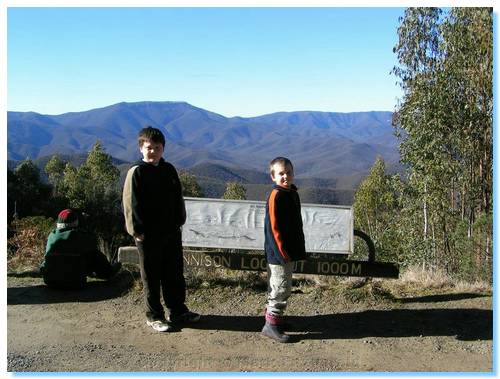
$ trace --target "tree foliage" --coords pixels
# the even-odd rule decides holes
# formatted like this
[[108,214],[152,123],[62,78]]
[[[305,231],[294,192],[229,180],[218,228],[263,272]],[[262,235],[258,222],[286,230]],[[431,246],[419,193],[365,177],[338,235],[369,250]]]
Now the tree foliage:
[[48,177],[49,182],[52,184],[54,197],[61,195],[63,178],[64,178],[64,170],[67,163],[59,158],[61,157],[54,155],[47,163],[45,167],[45,171]]
[[354,214],[355,228],[362,230],[372,238],[378,253],[377,260],[397,261],[399,248],[394,235],[397,230],[397,226],[394,221],[394,216],[397,212],[397,185],[399,178],[390,176],[386,173],[385,164],[382,158],[378,157],[371,170],[369,175],[360,185],[355,195],[353,210]]
[[89,153],[85,163],[76,168],[67,163],[63,173],[63,181],[62,186],[70,202],[70,206],[85,211],[91,212],[98,209],[102,206],[106,207],[111,203],[116,203],[118,194],[117,187],[119,176],[119,170],[112,163],[111,157],[103,151],[101,144],[97,142]]
[[48,201],[50,196],[50,187],[41,181],[39,168],[30,159],[26,159],[17,166],[14,171],[8,170],[8,218],[11,219],[15,212],[17,218],[33,215],[42,215],[50,205]]
[[467,267],[468,276],[479,275],[485,272],[484,265],[491,264],[492,240],[488,222],[478,224],[478,220],[489,219],[492,211],[492,139],[493,105],[492,77],[493,71],[493,28],[491,8],[453,8],[447,12],[434,8],[408,8],[400,21],[398,32],[399,40],[394,49],[400,64],[393,70],[403,90],[403,96],[397,108],[393,122],[401,143],[400,150],[401,159],[408,169],[405,182],[407,187],[401,191],[411,198],[400,199],[402,226],[405,231],[401,237],[407,251],[413,246],[422,246],[421,263],[444,268],[453,273],[464,273],[464,261],[473,262],[473,269]]
[[225,191],[222,197],[223,199],[242,200],[246,200],[246,191],[245,187],[241,184],[236,182],[230,182],[228,183],[227,183]]
[[100,142],[96,142],[89,153],[85,162],[79,168],[67,163],[61,173],[62,163],[55,158],[50,159],[45,169],[51,180],[60,180],[58,187],[67,200],[68,206],[79,210],[83,216],[82,223],[90,230],[97,235],[101,250],[111,258],[116,253],[116,249],[124,239],[123,226],[123,217],[121,209],[121,198],[118,186],[119,176],[119,170],[113,165],[111,157],[105,153]]
[[201,187],[197,181],[195,176],[186,171],[180,171],[179,177],[182,186],[183,196],[192,197],[204,197],[203,191]]

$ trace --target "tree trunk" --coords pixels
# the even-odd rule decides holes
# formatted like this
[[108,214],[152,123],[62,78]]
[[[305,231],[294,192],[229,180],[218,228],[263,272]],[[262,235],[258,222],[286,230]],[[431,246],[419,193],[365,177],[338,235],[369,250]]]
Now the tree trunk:
[[427,189],[426,191],[427,186],[428,185],[424,184],[424,193],[423,212],[424,223],[423,236],[425,241],[427,239],[428,229],[428,218],[427,201],[426,197],[427,193]]

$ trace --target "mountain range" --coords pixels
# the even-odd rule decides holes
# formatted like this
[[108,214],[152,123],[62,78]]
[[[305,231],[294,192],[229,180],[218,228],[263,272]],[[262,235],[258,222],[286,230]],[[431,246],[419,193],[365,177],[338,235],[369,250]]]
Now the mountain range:
[[196,107],[184,102],[124,102],[92,110],[54,115],[44,115],[33,112],[8,112],[7,144],[8,160],[36,159],[57,154],[73,155],[87,153],[98,139],[108,154],[120,161],[131,162],[140,158],[137,143],[137,132],[147,124],[161,129],[166,136],[165,158],[181,169],[188,169],[204,180],[221,180],[225,176],[249,185],[268,183],[267,166],[269,161],[277,155],[288,156],[295,165],[297,179],[322,188],[352,191],[369,171],[377,156],[383,156],[388,171],[400,170],[398,144],[391,125],[392,113],[380,111],[344,113],[309,111],[281,112],[248,118],[238,117],[227,117]]

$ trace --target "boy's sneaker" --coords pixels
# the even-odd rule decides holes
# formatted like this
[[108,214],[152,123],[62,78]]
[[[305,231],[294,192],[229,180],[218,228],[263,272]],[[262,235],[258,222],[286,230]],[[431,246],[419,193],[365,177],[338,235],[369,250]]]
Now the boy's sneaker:
[[179,315],[170,315],[169,320],[170,318],[170,322],[175,323],[194,323],[199,321],[201,317],[200,314],[195,313],[190,311],[188,311],[184,313]]
[[159,332],[165,332],[172,331],[173,329],[172,325],[171,325],[165,320],[155,320],[151,321],[147,320],[147,325],[151,327],[155,330]]

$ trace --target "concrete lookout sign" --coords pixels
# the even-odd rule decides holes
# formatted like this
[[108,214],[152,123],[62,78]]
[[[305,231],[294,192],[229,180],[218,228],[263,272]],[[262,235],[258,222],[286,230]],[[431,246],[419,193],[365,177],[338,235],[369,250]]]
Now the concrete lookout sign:
[[[223,268],[241,270],[266,271],[266,261],[263,253],[265,202],[191,198],[186,198],[187,221],[183,228],[184,261],[185,265],[210,268]],[[353,229],[352,207],[302,204],[302,214],[308,259],[294,263],[294,272],[308,274],[371,277],[384,277],[397,278],[400,273],[396,264],[375,262],[375,252],[371,239],[364,233]],[[368,261],[355,261],[344,259],[353,252],[354,235],[365,240],[369,249]],[[129,263],[139,263],[136,246],[119,247],[119,261]]]
[[[183,245],[187,247],[263,250],[264,246],[264,234],[265,202],[259,201],[224,200],[218,199],[186,198],[187,219],[183,229]],[[353,218],[352,207],[310,204],[302,204],[302,211],[303,227],[306,244],[306,251],[312,253],[349,254],[353,252]]]

